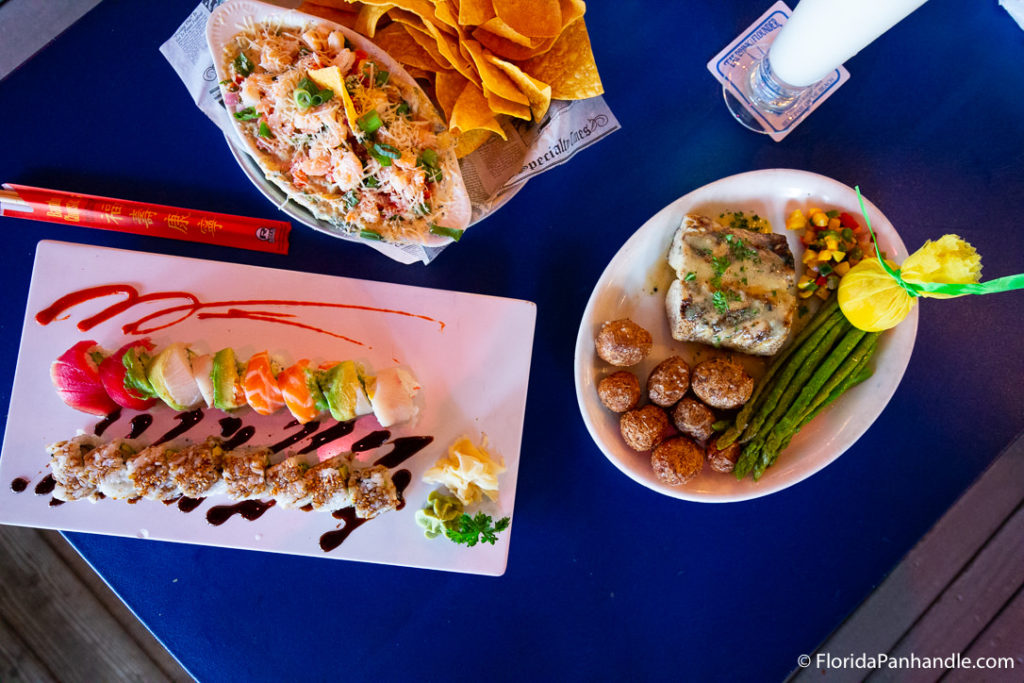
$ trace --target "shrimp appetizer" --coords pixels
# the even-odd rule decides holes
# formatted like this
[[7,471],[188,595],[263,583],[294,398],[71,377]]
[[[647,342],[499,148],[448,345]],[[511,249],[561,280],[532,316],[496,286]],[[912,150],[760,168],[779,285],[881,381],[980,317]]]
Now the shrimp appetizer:
[[460,238],[470,219],[470,201],[455,157],[455,140],[423,92],[401,66],[364,37],[344,28],[294,11],[259,21],[248,20],[226,43],[218,65],[225,102],[242,140],[267,177],[318,218],[364,239],[438,246]]

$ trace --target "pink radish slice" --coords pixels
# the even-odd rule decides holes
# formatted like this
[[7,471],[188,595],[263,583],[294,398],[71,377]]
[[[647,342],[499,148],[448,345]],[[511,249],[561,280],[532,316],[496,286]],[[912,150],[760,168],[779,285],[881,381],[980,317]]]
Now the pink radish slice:
[[50,373],[52,381],[61,400],[74,409],[97,416],[104,416],[116,410],[118,406],[105,391],[99,372],[97,358],[102,358],[102,352],[93,339],[76,343],[51,364]]

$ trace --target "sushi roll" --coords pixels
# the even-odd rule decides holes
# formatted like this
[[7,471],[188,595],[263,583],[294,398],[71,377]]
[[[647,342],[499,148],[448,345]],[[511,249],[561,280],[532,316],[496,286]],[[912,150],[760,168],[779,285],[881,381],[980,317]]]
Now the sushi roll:
[[321,367],[319,383],[333,418],[338,421],[346,421],[374,412],[364,385],[366,378],[365,372],[362,366],[352,361],[343,361],[338,363],[326,364]]
[[349,493],[356,512],[356,516],[363,519],[370,519],[388,511],[397,509],[399,499],[397,490],[386,467],[382,465],[375,465],[352,473],[349,480]]
[[262,415],[270,415],[286,405],[285,404],[272,362],[267,351],[263,351],[254,355],[249,359],[242,382],[246,401],[255,412]]
[[120,438],[107,444],[98,447],[85,454],[84,462],[90,482],[94,484],[98,492],[111,499],[135,498],[139,495],[133,483],[128,476],[127,461],[135,455],[136,449]]
[[328,410],[328,405],[317,380],[317,375],[308,359],[303,359],[283,371],[277,378],[285,405],[299,423],[304,424],[316,419],[324,412]]
[[99,442],[96,438],[90,435],[81,435],[70,440],[51,444],[47,449],[50,456],[51,473],[55,482],[53,497],[62,501],[72,501],[87,498],[94,501],[98,498],[95,485],[90,483],[84,461],[84,455],[95,449]]
[[191,409],[202,403],[203,397],[193,375],[191,361],[194,354],[182,343],[178,342],[170,345],[154,357],[148,368],[147,378],[156,395],[173,409],[181,411]]
[[328,512],[350,506],[351,502],[348,486],[350,471],[350,454],[341,454],[320,463],[309,469],[306,475],[306,485],[311,497],[310,503],[314,509]]
[[50,373],[51,379],[61,400],[72,408],[92,415],[105,416],[117,410],[118,406],[106,392],[99,371],[99,367],[105,355],[102,349],[91,339],[76,344],[66,351],[51,364]]
[[[104,359],[99,365],[99,374],[104,390],[113,401],[122,407],[134,410],[146,410],[156,403],[156,395],[147,379],[144,384],[137,379],[140,373],[136,370],[129,378],[129,368],[144,368],[148,360],[148,353],[154,350],[154,346],[148,338],[130,342],[113,354]],[[145,378],[144,370],[141,374],[143,381]]]
[[169,459],[171,478],[183,495],[193,499],[224,492],[225,486],[221,478],[220,469],[224,452],[221,446],[221,439],[215,436],[210,436],[202,443],[190,445],[171,455]]
[[418,413],[418,408],[414,400],[420,388],[415,378],[406,370],[396,367],[383,369],[377,376],[366,384],[373,412],[382,427],[386,427],[413,419]]
[[247,446],[224,453],[222,463],[222,473],[227,495],[236,500],[243,500],[257,498],[265,494],[267,489],[265,475],[272,453],[268,448],[261,447]]
[[212,405],[221,411],[230,412],[246,406],[246,399],[242,383],[243,366],[239,363],[232,348],[224,348],[214,354],[211,365],[210,378],[212,382]]
[[267,493],[276,499],[279,504],[286,508],[302,507],[310,503],[313,497],[308,488],[306,474],[310,468],[302,455],[292,455],[266,470]]
[[154,445],[144,449],[135,456],[127,461],[127,476],[134,486],[138,496],[152,500],[167,500],[180,496],[181,492],[171,476],[169,457],[173,454],[173,450],[163,445]]

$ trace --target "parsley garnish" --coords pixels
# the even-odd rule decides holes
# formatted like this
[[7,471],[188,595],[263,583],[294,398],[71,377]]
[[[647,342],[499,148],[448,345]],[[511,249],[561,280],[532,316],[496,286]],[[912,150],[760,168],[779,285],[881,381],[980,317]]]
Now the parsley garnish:
[[730,290],[719,290],[714,293],[712,299],[713,304],[716,310],[723,314],[730,312],[729,311],[728,301],[739,301],[741,297],[737,293]]
[[696,275],[695,271],[688,271],[683,280],[686,282],[694,281],[696,279]]
[[252,73],[254,66],[244,52],[240,52],[233,61],[234,70],[241,75],[246,77]]
[[482,541],[492,545],[496,542],[498,533],[506,529],[510,522],[510,517],[504,517],[492,525],[492,518],[484,513],[479,512],[471,518],[468,514],[462,514],[451,528],[445,528],[445,534],[451,541],[471,547]]
[[714,274],[710,281],[711,286],[716,289],[721,289],[721,278],[722,276],[728,268],[731,262],[728,257],[723,256],[721,257],[713,257],[711,260],[712,270]]
[[234,112],[233,116],[238,120],[254,120],[260,118],[261,114],[256,111],[253,107],[247,107],[247,108]]

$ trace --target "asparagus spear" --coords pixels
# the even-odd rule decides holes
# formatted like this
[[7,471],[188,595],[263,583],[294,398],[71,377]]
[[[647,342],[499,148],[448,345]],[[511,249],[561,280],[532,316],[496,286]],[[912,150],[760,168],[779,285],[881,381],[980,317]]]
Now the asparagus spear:
[[828,397],[835,388],[857,370],[862,368],[864,364],[874,353],[880,333],[876,332],[865,335],[850,355],[829,379],[801,415],[801,419]]
[[817,397],[822,388],[835,373],[841,364],[850,356],[866,333],[851,326],[819,366],[814,370],[813,374],[784,413],[773,427],[766,441],[765,449],[774,460],[784,437],[793,430],[806,410]]
[[793,379],[799,372],[802,365],[833,329],[838,329],[841,322],[846,320],[841,312],[836,308],[796,349],[768,390],[760,407],[751,419],[744,431],[742,441],[746,442],[734,470],[737,479],[742,479],[753,467],[758,460],[764,441],[762,432],[771,426],[773,422],[766,424]]
[[735,442],[743,433],[755,411],[763,405],[764,391],[776,373],[796,349],[826,322],[838,307],[837,297],[833,294],[819,309],[814,316],[791,343],[784,348],[768,367],[765,374],[757,384],[751,397],[736,417],[732,425],[724,431],[716,443],[719,449],[723,449]]

